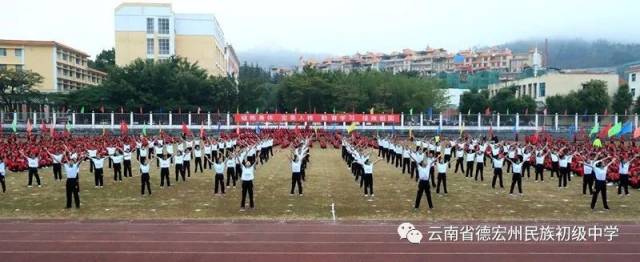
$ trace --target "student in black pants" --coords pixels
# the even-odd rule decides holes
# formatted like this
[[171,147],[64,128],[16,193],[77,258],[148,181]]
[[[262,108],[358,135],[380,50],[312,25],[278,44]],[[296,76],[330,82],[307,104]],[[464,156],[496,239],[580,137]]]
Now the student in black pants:
[[418,174],[419,178],[418,189],[414,208],[414,212],[418,210],[423,193],[426,194],[427,201],[429,206],[429,210],[433,208],[429,183],[430,176],[429,172],[430,168],[434,163],[427,163],[426,161],[422,161],[418,166]]
[[[233,181],[233,188],[237,187],[236,186],[236,182],[238,178],[236,174],[236,163],[234,154],[230,154],[226,160],[226,168],[227,174],[226,187],[229,188],[230,186],[230,182]],[[210,164],[207,162],[205,162],[205,165]]]
[[182,153],[182,151],[178,150],[176,154],[173,158],[174,158],[175,172],[175,178],[176,182],[179,181],[179,177],[181,177],[183,182],[185,181],[185,169],[183,164],[184,160],[183,161],[184,156]]
[[501,188],[505,188],[503,186],[503,178],[502,180],[503,174],[502,170],[504,163],[505,159],[503,155],[499,155],[498,158],[496,158],[492,157],[494,171],[494,175],[492,181],[492,188],[496,189],[495,188],[495,184],[496,186],[497,179],[499,179],[499,184]]
[[2,192],[5,193],[6,191],[5,178],[6,170],[3,156],[0,156],[0,183],[2,188]]
[[251,209],[255,208],[254,207],[253,184],[255,169],[256,169],[257,161],[252,164],[248,159],[243,160],[241,180],[242,180],[242,189],[241,212],[245,211],[245,206],[247,194],[249,197],[249,204]]
[[103,169],[104,163],[105,158],[101,152],[100,154],[99,154],[95,157],[90,159],[94,166],[94,175],[95,187],[97,188],[101,188],[103,187],[104,179],[103,180],[104,173]]
[[609,166],[616,160],[612,159],[606,166],[602,162],[610,157],[608,157],[601,160],[595,162],[595,165],[586,163],[583,165],[588,165],[592,167],[594,172],[596,181],[595,182],[595,191],[592,197],[591,205],[591,209],[594,210],[598,195],[600,193],[602,197],[603,205],[604,209],[607,210],[609,209],[607,201],[606,192],[606,182],[607,170]]
[[298,155],[294,153],[292,158],[291,156],[287,156],[290,161],[292,170],[292,174],[290,195],[294,196],[294,192],[297,184],[298,189],[298,193],[301,197],[303,195],[303,191],[301,179],[301,172],[302,162],[298,157]]
[[141,195],[144,196],[145,194],[145,188],[147,189],[149,197],[152,193],[151,194],[150,181],[150,177],[149,173],[150,169],[150,166],[144,158],[140,158],[142,159],[139,161],[141,177]]
[[619,171],[620,179],[619,181],[617,191],[618,189],[618,195],[622,195],[622,189],[624,189],[625,195],[623,196],[627,196],[629,194],[628,190],[629,180],[629,173],[630,163],[634,161],[637,156],[635,156],[629,160],[621,159],[619,165]]
[[[214,178],[214,193],[215,195],[219,195],[219,188],[221,193],[220,195],[224,195],[225,193],[224,176],[224,171],[225,165],[223,161],[223,157],[221,156],[220,156],[215,159],[217,160],[213,163],[213,168],[215,173]],[[210,158],[205,161],[211,162]]]
[[541,180],[539,181],[544,181],[544,175],[543,177],[544,167],[544,160],[548,152],[544,154],[538,153],[535,158],[536,158],[535,174],[535,178],[536,182],[538,181],[538,177],[540,177]]
[[163,154],[161,158],[158,159],[160,170],[161,181],[160,186],[163,189],[164,185],[166,179],[167,187],[170,187],[169,170],[169,169],[171,165],[171,161],[168,157],[166,153],[164,154]]
[[129,149],[130,148],[128,148],[124,150],[123,157],[123,173],[124,177],[132,177],[132,168],[131,164],[132,154]]
[[519,194],[522,195],[522,171],[523,163],[520,158],[521,157],[516,157],[514,162],[513,160],[508,159],[506,159],[512,163],[511,168],[512,166],[512,181],[510,189],[510,195],[512,195],[514,190],[515,185],[517,184],[518,188]]
[[448,167],[449,162],[444,160],[442,157],[439,157],[439,162],[436,164],[438,173],[437,177],[438,183],[437,181],[437,186],[436,193],[439,194],[440,192],[440,186],[442,183],[443,187],[444,194],[447,194],[446,176],[446,172]]
[[72,195],[75,202],[76,208],[80,208],[79,187],[78,173],[79,171],[79,164],[74,157],[69,162],[69,159],[64,166],[66,173],[67,177],[66,186],[66,207],[67,209],[71,208],[72,204]]
[[456,149],[456,161],[454,174],[458,172],[458,168],[460,168],[461,172],[464,173],[465,173],[464,166],[463,161],[464,163],[464,150],[460,148]]
[[473,149],[469,149],[467,150],[466,161],[466,165],[467,171],[466,169],[465,177],[469,177],[469,178],[473,177],[473,166],[475,159],[475,152],[471,150]]
[[476,154],[475,158],[476,166],[475,178],[474,179],[476,182],[478,179],[478,174],[480,174],[480,180],[483,181],[483,175],[484,161],[485,155],[484,157],[484,152],[477,151]]
[[194,173],[196,173],[198,172],[198,168],[200,168],[200,172],[202,173],[203,172],[202,155],[202,150],[201,150],[199,145],[196,145],[194,148],[194,169]]
[[41,187],[40,178],[38,174],[39,162],[39,158],[32,152],[27,156],[25,155],[23,151],[20,151],[21,155],[25,158],[27,159],[28,165],[28,187],[32,187],[32,181],[34,176],[38,185],[38,187]]

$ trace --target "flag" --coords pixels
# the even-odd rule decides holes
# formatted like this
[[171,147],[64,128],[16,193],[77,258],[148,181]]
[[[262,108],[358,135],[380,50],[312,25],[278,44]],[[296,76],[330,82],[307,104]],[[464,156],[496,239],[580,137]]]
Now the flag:
[[618,136],[620,136],[634,132],[633,131],[633,125],[632,121],[629,121],[625,123],[618,134]]
[[491,116],[491,111],[490,107],[487,107],[485,110],[485,115],[489,116],[490,114]]
[[71,121],[69,118],[68,120],[65,124],[65,129],[67,132],[71,132],[72,127],[71,126]]
[[410,108],[409,113],[409,115],[413,116],[413,108]]
[[120,108],[121,114],[125,113],[124,112],[124,110],[122,106]]
[[604,116],[608,115],[608,110],[606,107],[603,115]]
[[143,108],[141,107],[139,107],[139,110],[140,114],[143,114]]
[[599,128],[599,124],[597,122],[590,131],[589,136],[591,136],[598,133]]
[[622,124],[621,122],[617,122],[614,126],[610,128],[607,134],[609,138],[615,136],[620,133],[620,132],[622,128]]
[[54,137],[55,133],[55,126],[56,125],[52,124],[49,129],[50,135],[52,137]]
[[433,108],[431,107],[429,107],[427,111],[428,117],[431,121],[433,114]]
[[104,113],[104,105],[101,105],[100,109],[101,113]]
[[359,123],[355,122],[352,122],[350,126],[347,128],[347,132],[350,134],[352,132],[357,128],[357,124]]
[[32,129],[32,125],[30,119],[27,119],[27,125],[26,130],[28,134],[28,136],[31,136]]
[[181,130],[182,128],[182,132],[185,136],[189,134],[189,129],[185,123],[183,121],[182,125]]
[[640,137],[640,128],[636,128],[633,133],[633,137],[634,139]]
[[236,134],[239,135],[240,133],[240,129],[238,125],[236,129]]
[[509,108],[507,108],[506,113],[506,115],[509,115]]
[[575,126],[573,125],[571,125],[568,130],[568,139],[571,139],[572,138],[574,133],[575,133]]
[[612,125],[610,122],[608,125],[603,128],[602,128],[598,134],[598,138],[603,139],[605,139],[607,136],[609,130],[611,129]]
[[409,128],[409,137],[410,139],[413,138],[412,128],[410,126]]
[[547,109],[546,106],[543,110],[543,115],[547,115]]
[[527,115],[528,115],[528,107],[526,107],[525,110],[524,114]]
[[84,109],[85,109],[83,105],[80,110],[80,113],[83,114],[84,114]]
[[333,109],[333,114],[336,114],[336,110],[334,106]]
[[200,114],[201,110],[201,107],[198,107],[197,110],[197,114]]
[[147,134],[147,126],[146,121],[143,126],[142,131],[143,136],[146,136]]
[[370,114],[372,114],[373,116],[374,112],[374,107],[373,107],[371,108],[370,109]]
[[462,135],[464,131],[465,124],[464,121],[460,127],[460,131],[459,129],[460,133],[459,131],[460,135],[458,136],[462,136]]
[[127,121],[122,120],[121,123],[120,127],[121,135],[126,136],[128,133],[128,126],[126,122]]
[[593,147],[600,148],[602,147],[602,143],[600,139],[598,138],[596,138],[593,143]]
[[200,133],[200,137],[202,138],[206,137],[205,136],[204,121],[201,122]]
[[467,114],[470,115],[471,113],[471,109],[469,109]]

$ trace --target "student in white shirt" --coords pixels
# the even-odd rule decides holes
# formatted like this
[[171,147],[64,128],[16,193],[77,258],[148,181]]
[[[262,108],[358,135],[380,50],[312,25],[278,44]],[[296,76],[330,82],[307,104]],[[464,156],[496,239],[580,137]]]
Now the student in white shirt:
[[[225,162],[227,178],[226,183],[227,188],[229,188],[232,180],[233,184],[233,188],[237,187],[236,186],[236,182],[238,178],[237,175],[235,168],[236,168],[236,162],[235,158],[236,158],[235,154],[231,153],[227,158]],[[208,154],[204,157],[208,158]],[[206,166],[208,162],[204,164]]]
[[67,209],[71,208],[72,204],[72,195],[75,202],[75,207],[78,208],[80,207],[79,188],[79,180],[78,175],[80,167],[80,163],[77,159],[72,157],[71,159],[67,159],[66,164],[65,162],[64,167],[67,179],[66,182],[66,207]]
[[93,173],[94,171],[94,164],[91,158],[93,158],[97,157],[97,149],[91,148],[89,149],[87,149],[87,158],[85,159],[89,159],[90,163],[90,173]]
[[169,170],[169,169],[171,165],[171,159],[169,159],[167,154],[162,154],[162,155],[158,160],[160,168],[161,183],[159,187],[164,188],[165,179],[168,187],[170,187]]
[[512,160],[507,158],[506,160],[512,163],[511,167],[512,169],[512,181],[510,191],[510,195],[514,194],[513,193],[514,187],[517,183],[519,194],[522,195],[522,171],[523,163],[520,158],[519,156]]
[[179,149],[176,154],[173,157],[173,162],[175,166],[175,181],[177,182],[179,181],[179,177],[181,177],[183,182],[185,181],[185,171],[183,163],[184,163],[184,154]]
[[132,177],[132,165],[131,167],[132,154],[130,148],[127,148],[123,150],[123,173],[124,177]]
[[473,166],[475,159],[476,153],[470,146],[467,150],[466,157],[466,165],[467,171],[466,169],[465,177],[469,177],[469,178],[473,177]]
[[364,193],[365,197],[370,196],[370,197],[374,197],[373,185],[373,166],[383,159],[379,159],[372,163],[367,156],[363,163],[361,163],[363,170],[363,175],[362,179],[364,180]]
[[291,156],[287,156],[290,161],[292,170],[291,185],[290,195],[294,195],[295,187],[297,183],[298,189],[298,193],[301,197],[303,195],[303,191],[301,177],[301,171],[302,161],[300,157],[298,155],[294,153],[292,158]]
[[543,177],[544,167],[544,161],[547,154],[549,154],[549,152],[542,154],[542,150],[540,151],[538,151],[535,157],[535,179],[537,183],[538,181],[538,177],[540,177],[540,181],[544,182],[544,175]]
[[206,157],[206,161],[211,162],[213,162],[213,168],[215,173],[214,178],[214,194],[217,196],[220,188],[221,195],[225,195],[224,174],[225,163],[223,161],[223,157],[221,156],[217,156],[215,162],[214,162],[207,158]]
[[436,193],[440,195],[440,186],[442,183],[443,187],[443,190],[444,194],[447,194],[446,177],[446,173],[448,166],[449,162],[444,159],[440,156],[437,163],[435,164],[437,169],[438,174],[437,175],[437,184]]
[[254,174],[256,169],[257,161],[252,162],[247,159],[244,159],[242,167],[242,173],[241,177],[242,183],[242,196],[241,207],[240,211],[244,211],[245,209],[246,196],[249,195],[250,208],[252,209],[254,208],[253,187]]
[[149,196],[151,196],[150,177],[149,173],[150,169],[150,166],[146,159],[142,158],[141,158],[139,162],[138,162],[140,166],[141,180],[141,195],[144,196],[145,194],[145,188],[147,189]]
[[188,178],[189,177],[190,177],[191,172],[190,171],[190,165],[192,154],[192,153],[191,149],[188,149],[184,152],[183,157],[183,172],[186,172]]
[[112,168],[112,156],[114,156],[116,147],[111,146],[107,146],[106,148],[107,152],[108,162],[108,168]]
[[114,154],[109,156],[111,162],[113,163],[114,181],[122,182],[122,168],[123,156],[119,150],[118,150],[114,152]]
[[61,181],[62,179],[62,166],[63,154],[56,152],[56,154],[52,154],[46,147],[45,150],[50,156],[52,160],[52,166],[53,170],[54,180],[58,180]]
[[570,160],[573,155],[562,154],[559,158],[558,163],[559,168],[559,172],[558,187],[560,188],[565,187],[566,189],[567,185],[567,180],[570,174],[570,164],[571,164]]
[[629,172],[630,164],[638,157],[637,155],[627,161],[624,158],[620,160],[619,167],[618,171],[619,169],[620,180],[618,184],[618,195],[622,195],[622,190],[623,188],[625,192],[624,196],[628,196],[629,192],[628,193],[629,177]]
[[28,165],[28,187],[31,188],[32,186],[32,182],[34,175],[39,188],[40,186],[41,188],[40,178],[38,174],[39,162],[40,159],[32,152],[30,152],[29,156],[25,155],[24,151],[20,151],[20,152],[23,157],[27,159]]
[[431,198],[430,187],[429,183],[430,177],[430,169],[434,163],[432,160],[426,159],[419,163],[417,169],[419,178],[418,189],[414,208],[414,212],[418,210],[423,193],[425,193],[429,207],[429,209],[433,209],[433,204]]
[[465,173],[464,168],[464,163],[463,165],[464,157],[464,152],[465,154],[464,148],[460,147],[455,150],[456,158],[455,170],[454,173],[456,173],[458,172],[458,168],[460,168],[461,172],[464,173]]
[[200,145],[195,145],[194,148],[193,152],[194,156],[194,174],[198,172],[198,168],[200,168],[200,172],[203,173],[202,154],[203,154]]
[[6,173],[6,166],[4,162],[4,157],[0,156],[0,184],[2,188],[2,192],[5,193],[6,191],[5,177]]
[[498,155],[498,157],[497,158],[492,156],[493,165],[494,171],[494,175],[492,181],[492,188],[496,189],[495,188],[496,183],[498,178],[499,178],[499,184],[501,188],[505,188],[503,186],[503,178],[502,180],[503,174],[502,170],[504,163],[505,159],[504,155]]
[[480,150],[478,150],[475,155],[476,169],[475,176],[474,180],[477,181],[478,179],[478,174],[480,174],[480,180],[483,181],[484,160],[485,156],[485,152]]
[[98,153],[95,157],[89,157],[89,158],[92,164],[93,162],[94,168],[94,176],[95,188],[102,188],[104,183],[103,178],[103,169],[105,157],[103,157],[102,153]]
[[599,192],[602,196],[603,206],[605,210],[609,210],[606,194],[606,184],[607,170],[609,166],[615,161],[615,158],[611,160],[608,164],[604,165],[604,161],[611,157],[606,157],[606,158],[596,161],[592,164],[584,163],[584,165],[588,165],[592,168],[595,175],[595,191],[592,197],[591,205],[591,209],[594,210]]

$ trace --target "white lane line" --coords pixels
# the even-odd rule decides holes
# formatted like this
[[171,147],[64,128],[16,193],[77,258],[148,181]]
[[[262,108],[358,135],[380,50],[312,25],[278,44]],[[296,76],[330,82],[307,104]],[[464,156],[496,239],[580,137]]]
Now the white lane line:
[[108,255],[119,254],[223,254],[246,255],[524,255],[528,256],[537,255],[563,255],[582,256],[597,255],[618,256],[639,255],[640,252],[627,252],[623,253],[617,252],[613,253],[599,252],[582,252],[578,253],[568,252],[560,252],[556,253],[550,252],[537,252],[523,251],[522,253],[512,252],[387,252],[301,252],[272,252],[232,251],[228,252],[222,251],[104,251],[100,250],[90,251],[11,251],[2,250],[0,254],[88,254],[104,254]]
[[[171,240],[171,243],[198,243],[239,244],[243,243],[250,244],[330,244],[354,244],[358,245],[371,244],[388,244],[407,245],[407,242],[397,241],[304,241],[280,241],[276,240],[262,241],[239,240],[235,241],[209,240]],[[429,245],[449,245],[453,244],[460,245],[520,245],[584,245],[640,245],[640,242],[634,241],[628,242],[624,241],[616,242],[552,242],[526,242],[522,241],[518,242],[514,241],[510,242],[463,242],[423,242],[420,244]],[[160,240],[40,240],[24,240],[0,239],[0,243],[4,242],[7,243],[165,243],[168,241]]]

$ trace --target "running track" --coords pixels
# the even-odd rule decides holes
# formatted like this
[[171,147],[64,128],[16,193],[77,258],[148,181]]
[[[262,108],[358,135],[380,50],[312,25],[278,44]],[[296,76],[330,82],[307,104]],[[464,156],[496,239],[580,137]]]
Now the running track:
[[[421,244],[410,244],[404,240],[400,240],[395,230],[399,222],[322,222],[288,221],[284,222],[252,221],[219,222],[213,221],[96,221],[0,220],[0,261],[116,261],[120,262],[169,261],[349,261],[516,261],[636,261],[640,256],[640,224],[619,224],[620,236],[612,242],[510,242],[504,243],[488,242],[427,242],[425,232],[431,224],[417,222],[413,224],[425,234],[425,238]],[[452,225],[439,222],[438,226]],[[466,225],[458,221],[455,225]],[[468,225],[479,225],[477,221]]]

